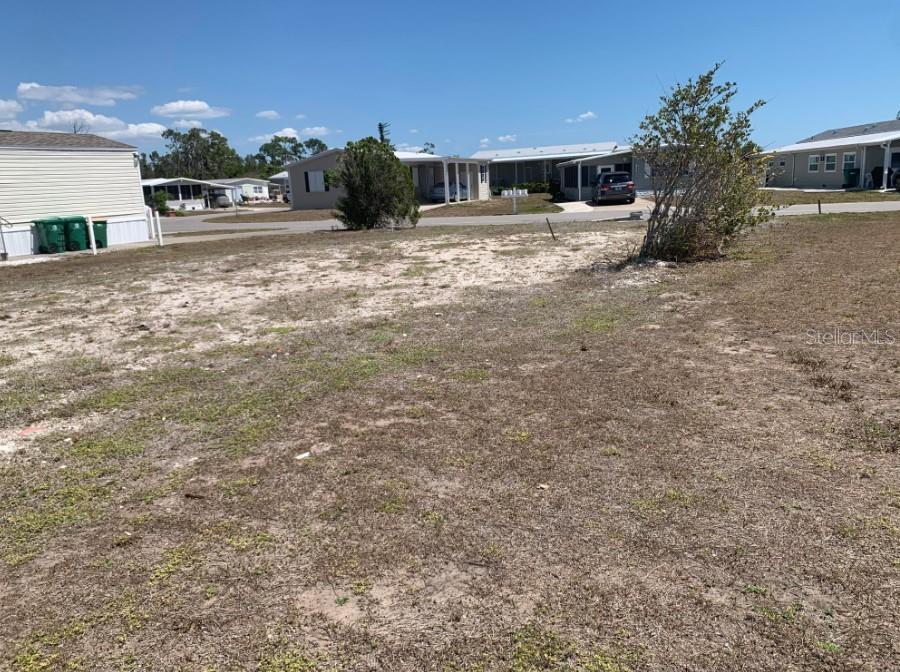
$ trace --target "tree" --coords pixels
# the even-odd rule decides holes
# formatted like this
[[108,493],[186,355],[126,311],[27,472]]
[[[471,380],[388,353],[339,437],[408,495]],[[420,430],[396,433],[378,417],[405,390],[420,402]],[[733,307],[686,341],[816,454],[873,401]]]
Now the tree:
[[[304,156],[306,151],[300,140],[294,137],[276,135],[269,141],[260,146],[257,157],[261,163],[265,163],[270,167],[279,169],[286,164],[298,160]],[[276,169],[271,172],[277,172]]]
[[716,83],[715,79],[721,63],[696,79],[675,86],[669,94],[661,97],[660,111],[646,117],[640,126],[640,133],[632,142],[634,157],[643,159],[652,171],[653,206],[640,254],[641,258],[687,261],[718,256],[727,242],[744,229],[768,218],[768,209],[760,208],[761,194],[758,186],[765,169],[765,160],[751,139],[750,116],[765,103],[759,100],[743,111],[733,112],[730,104],[738,90],[733,82]]
[[309,156],[318,154],[327,150],[328,148],[324,142],[316,138],[308,138],[303,144],[303,146]]
[[338,161],[336,170],[329,177],[331,185],[343,187],[346,195],[337,200],[337,217],[349,229],[370,229],[401,225],[407,221],[414,227],[419,218],[419,206],[410,170],[397,159],[391,146],[379,139],[368,137],[356,142],[348,142]]
[[168,153],[157,161],[164,177],[185,177],[203,180],[218,178],[238,177],[242,171],[242,160],[234,149],[230,147],[226,138],[217,132],[200,129],[191,129],[184,133],[168,128],[161,136],[168,142]]
[[423,146],[422,152],[428,154],[434,154],[435,144],[430,142],[425,142]]
[[72,134],[84,134],[90,132],[90,126],[84,120],[80,119],[75,119],[72,124]]

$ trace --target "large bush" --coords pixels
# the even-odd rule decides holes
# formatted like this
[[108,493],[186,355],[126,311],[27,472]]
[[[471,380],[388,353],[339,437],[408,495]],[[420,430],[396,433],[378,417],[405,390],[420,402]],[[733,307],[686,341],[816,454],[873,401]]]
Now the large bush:
[[642,121],[640,134],[632,143],[635,157],[645,160],[652,171],[652,185],[654,202],[640,256],[646,258],[680,261],[688,261],[719,256],[726,243],[742,230],[768,217],[770,213],[764,208],[759,208],[761,193],[758,187],[765,170],[765,159],[751,139],[750,115],[765,103],[758,101],[745,110],[734,113],[729,104],[738,91],[734,82],[716,84],[715,79],[719,64],[697,79],[675,86],[670,94],[662,97],[660,110]]
[[336,201],[337,217],[348,229],[369,229],[408,225],[415,226],[419,218],[419,206],[410,170],[399,161],[388,143],[369,137],[356,142],[349,142],[341,155],[335,171],[328,176],[332,185],[343,187],[345,194]]

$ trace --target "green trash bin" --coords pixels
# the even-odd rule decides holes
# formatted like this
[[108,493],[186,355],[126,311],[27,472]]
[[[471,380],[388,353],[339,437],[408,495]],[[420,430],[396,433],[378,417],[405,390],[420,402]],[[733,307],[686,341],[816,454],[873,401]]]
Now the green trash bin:
[[104,249],[108,247],[108,224],[106,220],[94,220],[93,224],[96,249]]
[[64,224],[66,243],[66,249],[70,251],[79,251],[89,249],[87,227],[87,222],[85,218],[80,216],[70,216],[61,218]]
[[50,254],[64,252],[66,248],[65,228],[65,224],[62,218],[56,217],[34,220],[38,238],[38,249],[40,253],[46,253]]

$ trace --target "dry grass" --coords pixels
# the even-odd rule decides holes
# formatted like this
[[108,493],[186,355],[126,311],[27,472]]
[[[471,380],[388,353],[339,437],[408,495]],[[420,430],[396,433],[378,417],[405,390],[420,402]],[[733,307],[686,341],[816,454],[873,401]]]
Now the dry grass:
[[[3,270],[0,298],[15,311],[16,337],[37,344],[44,332],[20,329],[24,321],[59,328],[26,297],[44,291],[47,310],[68,317],[81,341],[98,336],[109,317],[80,320],[86,309],[67,300],[66,289],[128,303],[141,295],[140,278],[173,274],[184,289],[213,281],[208,265],[240,280],[228,288],[235,300],[253,291],[271,327],[202,349],[174,350],[157,363],[131,368],[69,352],[27,369],[17,354],[0,373],[0,440],[27,427],[48,428],[0,463],[0,665],[16,672],[57,669],[337,670],[629,671],[685,669],[746,670],[883,670],[895,665],[900,624],[896,586],[900,576],[899,345],[816,346],[809,333],[858,328],[900,331],[900,228],[897,216],[853,216],[795,220],[753,233],[727,260],[687,267],[547,276],[544,281],[472,285],[440,306],[403,301],[379,317],[285,327],[267,291],[286,281],[280,274],[242,289],[240,265],[278,266],[282,254],[322,262],[337,254],[380,275],[389,293],[410,285],[428,293],[440,282],[440,272],[404,277],[402,268],[433,264],[438,251],[467,253],[530,232],[532,228],[319,235],[198,244]],[[343,286],[309,297],[308,311],[344,315],[369,290]],[[198,330],[211,319],[232,330],[227,314],[194,312]],[[541,242],[541,265],[573,250]],[[535,259],[498,256],[499,262],[535,265]],[[144,363],[139,334],[133,356]],[[586,234],[563,227],[563,238]]]
[[810,192],[799,190],[765,190],[766,197],[772,205],[781,206],[800,204],[814,204],[820,201],[824,203],[842,203],[888,201],[900,201],[900,193],[893,191],[884,193],[877,191],[864,191]]

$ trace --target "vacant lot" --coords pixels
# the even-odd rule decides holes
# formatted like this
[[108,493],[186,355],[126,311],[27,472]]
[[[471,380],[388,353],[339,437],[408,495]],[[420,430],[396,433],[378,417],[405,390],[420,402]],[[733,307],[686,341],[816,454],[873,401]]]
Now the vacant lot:
[[813,204],[818,202],[827,203],[840,203],[882,201],[900,201],[900,193],[893,191],[883,193],[878,191],[813,192],[808,192],[797,190],[784,191],[778,190],[765,190],[766,197],[772,205],[784,206],[798,204]]
[[[900,654],[900,346],[888,342],[900,332],[900,222],[895,215],[794,219],[754,233],[724,261],[687,267],[578,271],[596,259],[621,257],[640,236],[638,228],[559,227],[557,244],[536,227],[318,234],[153,248],[0,270],[0,625],[0,667],[15,670],[380,670],[621,672],[627,670],[887,670]],[[877,331],[882,343],[826,344],[836,329]]]

